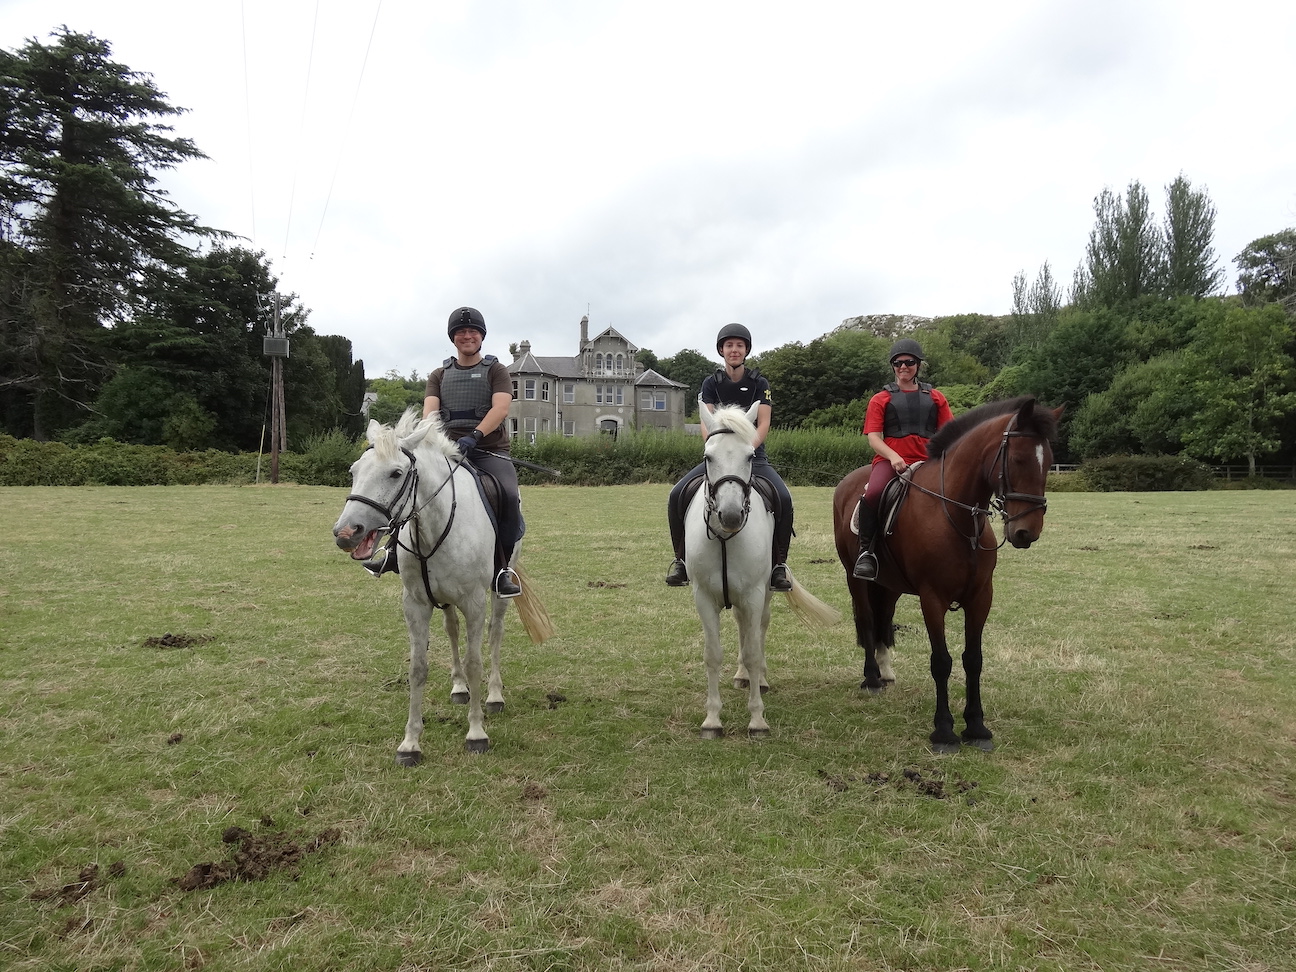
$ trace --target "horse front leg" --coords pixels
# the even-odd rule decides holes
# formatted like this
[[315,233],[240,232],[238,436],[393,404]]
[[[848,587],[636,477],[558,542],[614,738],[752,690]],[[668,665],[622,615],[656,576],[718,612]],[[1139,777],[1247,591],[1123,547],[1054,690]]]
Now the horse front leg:
[[469,604],[462,605],[467,630],[466,635],[464,670],[469,689],[468,728],[464,745],[466,751],[472,753],[483,753],[489,750],[489,738],[484,727],[482,696],[483,662],[482,653],[483,631],[485,623],[487,593],[483,590],[474,593]]
[[508,605],[508,599],[491,595],[491,616],[489,628],[489,637],[491,656],[491,665],[488,684],[488,692],[485,705],[487,714],[496,714],[502,711],[505,705],[503,690],[501,662],[501,653],[504,619]]
[[447,605],[444,610],[444,627],[450,647],[451,655],[451,666],[450,673],[452,685],[450,699],[453,704],[467,705],[470,697],[468,684],[465,678],[459,649],[460,633],[459,617],[454,606]]
[[403,610],[406,621],[410,647],[409,664],[409,706],[404,738],[398,747],[396,761],[398,765],[406,767],[418,766],[422,758],[420,740],[423,724],[422,708],[428,670],[427,656],[430,634],[431,607],[405,593],[403,600]]
[[764,716],[764,706],[762,688],[766,673],[765,640],[770,614],[770,592],[766,590],[763,600],[760,604],[743,603],[735,608],[739,637],[739,653],[742,666],[748,672],[748,704],[749,718],[748,737],[765,737],[771,730]]
[[949,606],[933,594],[925,593],[920,596],[922,611],[929,638],[931,651],[930,662],[931,675],[936,688],[936,703],[933,721],[934,729],[929,738],[935,751],[939,753],[958,752],[960,741],[953,728],[954,721],[949,704],[949,679],[952,669],[952,657],[949,652],[945,632],[945,614]]
[[723,654],[720,633],[719,609],[711,597],[694,586],[695,602],[704,632],[704,659],[707,681],[705,716],[700,730],[702,738],[715,739],[723,737],[724,732],[720,716],[722,706],[719,685]]
[[964,713],[965,728],[961,736],[966,743],[987,752],[994,750],[993,735],[985,724],[980,684],[983,660],[983,633],[994,595],[988,582],[986,588],[963,607],[965,618],[965,645],[962,660],[966,683],[966,703]]

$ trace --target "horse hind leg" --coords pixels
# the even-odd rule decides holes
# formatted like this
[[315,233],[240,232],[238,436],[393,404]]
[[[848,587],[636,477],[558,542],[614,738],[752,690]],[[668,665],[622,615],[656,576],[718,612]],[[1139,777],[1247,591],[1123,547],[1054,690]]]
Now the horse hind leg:
[[874,695],[882,693],[886,685],[879,662],[879,640],[876,635],[875,606],[869,591],[870,582],[847,575],[847,586],[851,597],[857,644],[865,652],[864,664],[860,689]]
[[874,640],[879,677],[884,688],[894,685],[895,676],[892,664],[893,651],[895,642],[895,627],[894,620],[895,610],[899,595],[892,591],[875,585],[873,593],[873,612],[875,621]]
[[469,686],[465,678],[459,647],[460,633],[459,617],[454,607],[447,606],[444,611],[444,627],[451,650],[451,690],[450,699],[453,704],[468,705],[470,697]]

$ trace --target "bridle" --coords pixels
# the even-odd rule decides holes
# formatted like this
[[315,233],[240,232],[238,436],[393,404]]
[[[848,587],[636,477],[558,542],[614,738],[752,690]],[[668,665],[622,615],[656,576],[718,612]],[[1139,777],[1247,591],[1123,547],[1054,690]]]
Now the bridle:
[[[1037,512],[1047,512],[1048,501],[1044,495],[1012,491],[1008,469],[1008,449],[1011,438],[1048,439],[1045,433],[1024,431],[1016,428],[1017,415],[1014,415],[1004,429],[988,476],[995,484],[987,507],[965,504],[948,497],[945,492],[946,456],[940,460],[940,491],[930,490],[910,480],[909,486],[940,500],[948,523],[954,531],[967,539],[974,550],[999,550],[1008,540],[1008,526],[1013,520]],[[983,547],[980,542],[983,519],[997,513],[1003,518],[1004,537],[994,547]],[[971,513],[974,531],[969,535],[963,534],[954,521],[949,509],[950,505]],[[1010,516],[1007,511],[1008,501],[1027,503],[1028,507]],[[993,476],[994,466],[998,466],[998,477]]]
[[[346,501],[354,501],[367,505],[383,514],[387,521],[386,527],[380,528],[383,537],[394,536],[397,547],[411,552],[419,562],[426,594],[433,608],[445,609],[446,605],[438,603],[432,593],[428,562],[444,543],[451,530],[457,508],[457,490],[454,480],[455,468],[449,457],[445,457],[448,469],[447,477],[420,506],[416,506],[419,475],[416,457],[409,449],[402,446],[400,450],[409,461],[408,473],[389,504],[383,504],[360,493],[347,494]],[[431,503],[448,484],[451,490],[451,505],[444,527],[429,551],[422,552],[421,532],[418,528],[418,514]],[[411,523],[415,526],[408,532],[413,545],[409,546],[401,541],[400,535],[405,526]],[[407,505],[410,511],[402,516],[399,511]]]
[[[752,482],[750,475],[745,479],[735,474],[724,475],[713,482],[710,477],[709,467],[707,467],[704,477],[706,489],[705,496],[705,520],[708,536],[719,540],[723,543],[739,533],[746,525],[750,511]],[[731,482],[737,484],[742,492],[743,502],[741,521],[735,529],[726,531],[716,530],[712,525],[712,515],[718,508],[715,499],[716,491],[723,485]],[[733,433],[733,429],[719,428],[712,431],[711,435]]]
[[[729,474],[721,477],[713,482],[710,477],[709,465],[704,475],[705,489],[704,523],[706,527],[708,537],[719,541],[721,553],[721,582],[724,607],[729,610],[732,606],[729,588],[727,564],[727,541],[737,535],[746,526],[750,511],[752,482],[750,473],[746,480],[735,474]],[[716,530],[712,525],[712,516],[718,509],[715,500],[715,494],[719,487],[730,482],[737,484],[742,492],[743,503],[741,519],[737,527],[730,531]],[[721,427],[710,431],[710,435],[733,433],[733,429]]]

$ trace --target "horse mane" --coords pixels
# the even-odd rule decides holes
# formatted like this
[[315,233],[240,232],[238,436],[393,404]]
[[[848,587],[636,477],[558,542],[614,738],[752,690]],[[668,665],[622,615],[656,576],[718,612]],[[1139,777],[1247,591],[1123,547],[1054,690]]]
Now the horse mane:
[[[1034,400],[1034,396],[1027,395],[1010,399],[987,403],[963,413],[941,427],[927,443],[928,456],[932,459],[940,458],[951,446],[974,428],[989,420],[1019,411],[1024,404]],[[1036,403],[1031,416],[1035,431],[1043,435],[1051,442],[1055,442],[1057,434],[1057,420],[1052,411]]]
[[412,406],[403,413],[394,426],[390,426],[379,424],[376,434],[370,438],[370,443],[378,458],[385,461],[394,460],[400,448],[400,442],[412,433],[422,424],[427,424],[429,428],[422,442],[444,455],[456,454],[457,449],[444,433],[440,416],[435,413],[425,418],[421,417],[420,410],[416,407]]
[[745,410],[738,406],[720,406],[713,413],[712,420],[714,425],[737,434],[744,443],[749,446],[754,446],[757,432],[755,427],[747,418]]

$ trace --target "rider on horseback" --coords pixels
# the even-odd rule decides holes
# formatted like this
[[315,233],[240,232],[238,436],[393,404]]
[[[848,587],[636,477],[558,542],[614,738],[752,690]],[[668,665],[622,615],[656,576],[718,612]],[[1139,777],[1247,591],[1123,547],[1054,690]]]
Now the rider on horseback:
[[[779,497],[772,547],[772,570],[769,583],[770,590],[781,592],[792,591],[786,560],[793,531],[793,508],[791,496],[781,478],[768,461],[764,443],[770,427],[772,404],[769,382],[755,369],[748,369],[744,363],[752,350],[751,332],[743,325],[732,322],[718,332],[716,347],[725,364],[705,379],[701,387],[701,402],[712,411],[720,405],[735,405],[747,409],[759,401],[756,445],[752,473],[770,484]],[[685,504],[683,499],[693,482],[705,475],[705,463],[701,463],[684,476],[671,491],[668,502],[668,518],[675,558],[668,571],[665,582],[670,586],[686,586],[689,580],[684,560]]]
[[[510,445],[505,423],[512,399],[512,381],[505,365],[492,355],[483,355],[480,348],[487,331],[482,313],[473,307],[461,307],[450,314],[446,332],[456,348],[456,356],[447,359],[427,377],[423,416],[439,412],[446,433],[456,439],[460,452],[476,469],[497,481],[501,493],[497,532],[495,575],[491,590],[500,597],[516,597],[522,593],[517,575],[510,565],[513,551],[524,530],[516,471],[508,456]],[[381,559],[364,565],[375,576],[397,570],[396,543],[391,543]]]
[[874,453],[869,480],[859,510],[860,553],[852,571],[854,577],[867,580],[877,579],[878,564],[873,548],[877,522],[879,499],[886,485],[897,475],[927,458],[927,442],[937,429],[953,418],[948,402],[943,394],[928,383],[918,381],[918,373],[925,359],[919,342],[908,337],[895,341],[888,358],[897,378],[869,400],[863,430]]

